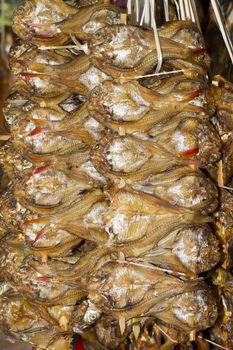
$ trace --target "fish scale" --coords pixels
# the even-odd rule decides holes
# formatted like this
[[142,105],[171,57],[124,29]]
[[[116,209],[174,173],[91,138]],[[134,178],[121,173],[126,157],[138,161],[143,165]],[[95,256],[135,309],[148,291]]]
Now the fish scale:
[[[10,55],[11,68],[16,76],[16,91],[6,100],[5,113],[11,133],[11,138],[1,152],[1,164],[10,181],[5,193],[0,199],[1,219],[1,235],[0,254],[2,287],[7,281],[9,288],[0,295],[0,327],[13,337],[47,350],[73,350],[73,336],[77,333],[84,338],[84,348],[97,350],[190,349],[233,348],[233,317],[231,313],[233,302],[232,273],[232,199],[231,130],[233,85],[217,75],[212,87],[207,79],[209,60],[204,47],[204,40],[197,26],[190,21],[172,21],[157,29],[163,56],[161,76],[152,75],[160,59],[155,40],[155,33],[147,28],[125,24],[123,10],[105,1],[80,0],[76,7],[62,0],[26,0],[25,4],[15,13],[13,29],[21,40]],[[97,79],[90,80],[93,73],[99,75]],[[79,341],[76,348],[83,348]],[[169,69],[181,69],[178,73]],[[64,110],[64,102],[70,106]]]

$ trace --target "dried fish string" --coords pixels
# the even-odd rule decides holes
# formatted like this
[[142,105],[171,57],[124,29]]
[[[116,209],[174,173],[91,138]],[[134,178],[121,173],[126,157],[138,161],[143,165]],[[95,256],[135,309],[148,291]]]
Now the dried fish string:
[[[60,341],[66,329],[71,336],[74,330],[85,335],[85,329],[92,325],[93,333],[100,318],[118,316],[112,321],[118,321],[121,335],[127,330],[132,317],[141,319],[151,309],[150,318],[159,319],[170,327],[184,332],[186,339],[196,340],[196,333],[213,325],[217,316],[216,302],[207,285],[191,268],[191,263],[203,262],[198,252],[205,248],[205,262],[210,256],[210,250],[218,255],[218,243],[213,234],[210,246],[197,231],[197,226],[202,228],[211,219],[195,208],[195,212],[170,202],[168,196],[162,199],[150,192],[151,185],[157,187],[153,176],[168,177],[168,182],[174,182],[174,177],[169,173],[171,162],[176,167],[184,164],[192,172],[199,172],[202,166],[212,166],[219,158],[219,140],[206,118],[201,98],[209,106],[208,87],[182,75],[190,70],[185,69],[141,75],[135,74],[134,60],[128,67],[127,53],[131,50],[131,34],[137,33],[137,27],[107,25],[101,28],[87,53],[94,67],[111,75],[112,63],[116,64],[120,80],[109,79],[105,82],[98,80],[96,89],[87,92],[85,97],[88,112],[84,119],[83,133],[92,132],[93,144],[83,145],[86,156],[84,162],[78,160],[83,151],[73,147],[73,140],[84,138],[75,127],[79,128],[77,121],[84,114],[67,113],[62,121],[45,121],[36,114],[38,121],[24,124],[19,123],[19,128],[13,127],[15,140],[19,135],[22,143],[33,137],[36,143],[43,146],[43,135],[50,132],[43,149],[48,145],[48,154],[43,155],[33,154],[34,149],[29,147],[21,154],[41,162],[39,168],[30,169],[38,179],[38,184],[43,184],[43,172],[49,164],[71,176],[71,180],[79,184],[80,168],[88,174],[87,182],[90,187],[90,177],[94,176],[99,190],[87,190],[84,195],[88,193],[86,201],[77,199],[67,207],[60,208],[57,215],[48,215],[56,209],[42,205],[37,211],[29,212],[34,208],[23,208],[23,201],[17,204],[1,200],[3,223],[9,225],[15,216],[17,228],[32,226],[25,248],[17,250],[16,255],[29,252],[29,264],[20,256],[25,263],[15,276],[7,262],[5,269],[21,292],[34,296],[47,288],[45,300],[48,304],[64,294],[62,287],[86,289],[81,302],[73,301],[67,308],[72,307],[72,317],[62,315],[58,320],[54,335],[48,334],[47,348],[53,348],[55,341]],[[136,82],[129,83],[124,75],[124,64],[131,74],[130,78],[165,76],[160,86],[155,86],[155,91]],[[67,84],[66,75],[71,81],[76,72],[80,72],[75,60],[76,65],[48,68],[48,76],[58,71],[62,84]],[[149,1],[144,7],[142,16],[143,22],[151,25],[154,31],[155,39],[159,39],[155,16],[154,2]],[[46,236],[43,225],[51,222],[52,231],[56,228],[66,230],[62,241],[51,247],[52,236]],[[153,131],[144,127],[152,122],[151,112],[154,108],[163,118],[162,127],[153,122]],[[176,120],[180,105],[184,114],[194,111],[193,120],[186,118]],[[181,2],[183,17],[192,16],[189,3]],[[123,128],[128,123],[137,123],[137,118],[141,121],[137,124],[138,128],[133,134]],[[74,55],[80,48],[75,33],[70,35],[76,47],[59,47],[74,50]],[[187,60],[196,59],[195,55],[203,51],[198,46],[197,51],[187,50]],[[49,145],[53,136],[58,134],[58,150]],[[188,247],[192,250],[192,259],[189,264],[183,250]],[[155,255],[157,260],[145,260],[145,249]],[[163,157],[168,163],[168,169],[161,175]],[[64,253],[66,242],[68,236],[68,242],[74,243],[69,252]],[[149,193],[134,189],[134,183],[144,187]],[[200,158],[199,152],[203,151],[203,142],[209,151]],[[163,57],[158,58],[157,70],[162,69]],[[85,238],[79,246],[80,239],[71,238],[78,233]],[[179,186],[170,193],[170,197],[179,195]],[[10,250],[17,243],[9,241],[5,244]],[[130,12],[137,11],[135,3],[130,2]],[[162,333],[171,341],[176,340],[160,328]],[[130,40],[121,48],[122,42],[127,34]],[[209,268],[213,268],[217,262],[213,261],[211,267],[203,267],[205,273]],[[51,179],[43,189],[47,190],[53,183]],[[32,249],[30,239],[34,244],[45,243]],[[154,49],[153,34],[148,41]],[[101,131],[96,138],[93,134],[99,127]],[[18,195],[14,188],[8,197]],[[110,126],[111,122],[117,126],[113,133]],[[48,319],[45,302],[43,316]],[[143,41],[149,32],[142,30]],[[28,119],[21,110],[22,122]],[[49,258],[57,250],[60,256]],[[136,337],[140,343],[140,334],[135,329]],[[170,39],[174,47],[183,48]],[[29,290],[36,279],[35,290]],[[188,231],[188,241],[182,241]],[[54,186],[61,183],[54,178]],[[193,316],[190,324],[186,316]],[[103,52],[106,59],[99,59]],[[185,182],[188,188],[194,184]],[[203,124],[208,130],[203,132]],[[164,260],[159,265],[159,257]],[[185,318],[180,317],[180,309]],[[46,107],[46,94],[43,101]],[[109,85],[105,95],[104,88]],[[23,228],[22,239],[26,233]],[[139,61],[144,58],[142,52]],[[208,110],[211,118],[211,106]],[[115,91],[110,95],[110,88]],[[22,137],[26,131],[29,135]],[[98,112],[102,118],[97,118]],[[54,291],[59,294],[54,297]]]

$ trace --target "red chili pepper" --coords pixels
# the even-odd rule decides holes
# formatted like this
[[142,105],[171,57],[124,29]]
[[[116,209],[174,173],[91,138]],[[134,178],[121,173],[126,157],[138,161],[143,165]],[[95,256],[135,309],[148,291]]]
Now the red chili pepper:
[[190,149],[183,152],[181,153],[184,155],[191,155],[198,154],[199,150],[199,149],[197,146],[196,148]]
[[38,168],[36,168],[36,169],[32,171],[31,175],[35,175],[40,173],[44,171],[48,166],[49,165],[44,165],[46,166],[42,166]]
[[80,336],[75,346],[75,349],[73,350],[85,350],[83,344],[82,338]]
[[37,127],[33,130],[32,131],[30,134],[30,136],[33,136],[38,134],[44,131],[44,129],[40,127]]

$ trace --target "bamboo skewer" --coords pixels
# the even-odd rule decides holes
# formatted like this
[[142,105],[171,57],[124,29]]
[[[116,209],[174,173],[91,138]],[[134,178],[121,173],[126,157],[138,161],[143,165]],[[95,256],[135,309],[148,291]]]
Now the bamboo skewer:
[[178,0],[174,0],[176,6],[177,12],[178,20],[181,20],[180,8],[178,2]]
[[211,2],[216,18],[217,22],[227,49],[233,65],[233,46],[232,42],[230,38],[229,32],[227,28],[226,23],[224,23],[222,14],[220,10],[220,6],[219,5],[218,0],[211,0]]
[[160,39],[158,33],[155,17],[155,11],[154,0],[150,0],[151,19],[151,25],[154,32],[154,35],[156,44],[158,59],[157,67],[155,72],[157,73],[161,70],[163,61],[162,48],[161,50]]
[[164,2],[164,6],[165,20],[168,21],[169,21],[169,1],[168,0],[164,0],[163,4]]
[[181,17],[181,20],[185,20],[186,19],[185,14],[185,10],[183,0],[179,0],[179,5]]
[[225,350],[231,350],[229,348],[222,346],[219,344],[217,344],[217,343],[203,337],[199,335],[198,338],[199,338],[206,341],[207,342],[213,345],[214,345],[219,348]]
[[154,77],[159,76],[164,76],[172,74],[175,74],[184,73],[192,70],[190,69],[186,69],[184,70],[180,70],[168,71],[155,73],[144,75],[133,77],[126,80],[136,80],[144,78]]

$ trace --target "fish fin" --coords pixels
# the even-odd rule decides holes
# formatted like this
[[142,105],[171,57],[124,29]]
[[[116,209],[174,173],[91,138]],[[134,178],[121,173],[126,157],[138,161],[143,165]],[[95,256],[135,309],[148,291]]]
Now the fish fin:
[[126,327],[126,319],[124,317],[120,317],[119,320],[119,324],[121,335],[123,335],[125,331]]
[[140,334],[141,328],[140,330],[140,325],[139,324],[135,324],[134,326],[133,324],[133,333],[136,341],[137,340],[138,340]]

